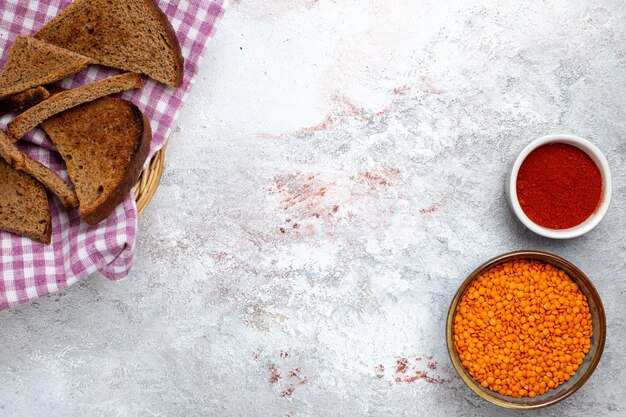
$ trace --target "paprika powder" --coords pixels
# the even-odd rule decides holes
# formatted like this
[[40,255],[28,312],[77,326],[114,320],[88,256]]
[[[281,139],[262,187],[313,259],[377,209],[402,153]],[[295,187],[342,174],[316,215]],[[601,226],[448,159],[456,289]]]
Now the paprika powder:
[[516,187],[518,200],[524,212],[532,221],[541,226],[552,229],[566,229],[579,225],[589,218],[598,208],[602,195],[602,176],[597,166],[585,152],[574,146],[562,143],[552,143],[539,147],[531,152],[522,163],[516,181]]

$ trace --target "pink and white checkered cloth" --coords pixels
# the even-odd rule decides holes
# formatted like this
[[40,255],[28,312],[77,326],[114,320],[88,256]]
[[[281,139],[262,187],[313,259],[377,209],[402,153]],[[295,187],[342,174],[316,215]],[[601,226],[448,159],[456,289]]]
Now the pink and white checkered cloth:
[[[134,199],[130,194],[108,219],[95,226],[86,225],[75,210],[67,211],[55,196],[51,198],[52,225],[52,243],[47,246],[0,231],[0,310],[39,298],[68,286],[98,271],[111,280],[118,280],[128,276],[133,261],[137,228],[137,214]],[[121,97],[131,100],[143,111],[151,122],[153,134],[150,157],[164,145],[195,76],[207,41],[212,37],[216,25],[223,13],[223,0],[182,0],[170,1],[156,0],[157,4],[168,17],[177,34],[185,61],[185,75],[182,87],[176,89],[146,79],[143,89],[122,93]],[[71,0],[0,0],[0,67],[6,62],[8,48],[19,34],[33,34],[46,22],[70,4]],[[38,128],[28,134],[21,146],[30,156],[57,171],[63,178],[68,179],[62,161],[43,132]],[[94,66],[63,81],[62,87],[69,88],[121,73],[117,70]],[[1,127],[5,129],[10,116],[0,118]]]

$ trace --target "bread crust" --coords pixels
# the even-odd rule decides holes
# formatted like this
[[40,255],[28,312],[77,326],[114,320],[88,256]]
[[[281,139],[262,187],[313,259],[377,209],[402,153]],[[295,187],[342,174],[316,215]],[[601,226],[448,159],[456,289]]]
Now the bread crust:
[[149,152],[152,137],[152,133],[150,123],[146,116],[132,103],[128,102],[136,122],[141,126],[141,130],[140,139],[137,143],[130,162],[127,166],[123,178],[111,193],[107,199],[93,210],[89,212],[84,212],[81,208],[81,215],[86,223],[92,225],[97,224],[108,217],[111,213],[126,197],[136,182],[143,168]]
[[172,85],[175,87],[179,87],[182,85],[184,77],[184,60],[178,39],[174,30],[169,20],[162,10],[157,6],[154,0],[144,0],[148,6],[154,13],[158,20],[162,22],[164,30],[168,36],[168,40],[176,57],[177,72],[175,81]]
[[[46,230],[41,240],[37,239],[34,239],[42,243],[47,244],[47,245],[51,243],[51,239],[52,225],[51,221],[47,223],[47,225]],[[50,208],[48,204],[48,212],[50,215]]]

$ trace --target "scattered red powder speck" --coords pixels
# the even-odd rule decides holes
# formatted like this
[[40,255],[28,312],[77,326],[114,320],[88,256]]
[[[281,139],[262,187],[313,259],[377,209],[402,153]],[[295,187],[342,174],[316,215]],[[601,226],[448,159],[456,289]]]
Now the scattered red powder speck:
[[[429,355],[419,355],[414,357],[414,363],[403,357],[396,359],[392,381],[399,383],[412,383],[420,380],[434,384],[443,384],[451,381],[439,375],[433,375],[428,372],[433,371],[438,369],[437,362],[432,360],[433,357]],[[376,378],[381,379],[385,377],[385,366],[381,364],[376,367]],[[427,363],[423,363],[424,359],[428,361]]]
[[384,365],[380,364],[376,367],[377,371],[376,377],[379,378],[383,378],[385,375],[385,369]]
[[228,257],[228,253],[222,251],[213,255],[213,259],[216,261],[220,261]]
[[291,385],[284,390],[281,394],[282,397],[290,397],[298,386],[303,385],[308,383],[308,379],[306,377],[302,378],[301,379],[298,375],[299,381]]
[[427,372],[418,370],[414,375],[402,378],[403,377],[396,377],[395,381],[398,383],[411,383],[419,380],[423,380],[426,382],[436,384],[443,384],[449,382],[448,380],[438,377],[434,377],[430,376]]
[[331,114],[328,114],[324,119],[323,121],[318,124],[313,126],[307,127],[301,129],[300,132],[318,132],[326,130],[335,122],[335,116]]
[[299,378],[299,374],[300,370],[299,368],[294,368],[289,374],[290,377],[295,377]]
[[334,181],[324,181],[319,178],[319,174],[315,174],[306,176],[298,171],[278,179],[271,193],[277,193],[282,196],[282,208],[284,211],[291,210],[301,211],[304,217],[313,217],[317,214],[316,212],[325,202],[324,198],[327,194],[330,188],[335,186]]
[[404,84],[404,85],[396,87],[392,89],[392,92],[397,95],[406,95],[409,90],[410,92],[411,86],[408,84]]
[[285,351],[283,351],[281,350],[279,354],[280,357],[285,358],[289,356],[289,352]]
[[297,240],[311,236],[321,231],[327,233],[331,238],[337,224],[353,216],[352,206],[361,199],[369,200],[398,191],[394,188],[403,180],[399,169],[391,167],[374,167],[367,171],[352,173],[345,170],[332,175],[320,172],[306,173],[298,170],[284,173],[276,177],[273,184],[266,188],[274,201],[277,209],[282,215],[282,223],[275,226],[275,235]]
[[375,172],[368,171],[360,173],[359,176],[370,184],[375,184],[379,185],[383,187],[392,187],[397,181],[401,179],[400,174],[400,170],[396,168],[384,168],[386,169],[379,170]]
[[348,98],[343,96],[340,96],[335,99],[336,102],[344,108],[340,113],[342,115],[352,116],[363,119],[367,119],[366,118],[362,110]]
[[437,95],[441,94],[441,91],[435,87],[427,76],[423,75],[418,77],[418,82],[414,84],[405,84],[401,86],[396,87],[391,90],[393,94],[401,96],[407,95],[411,92],[415,91],[420,92]]
[[380,184],[381,185],[385,186],[389,186],[390,185],[389,181],[385,178],[379,175],[370,172],[366,172],[361,174],[363,176],[369,180],[371,180]]
[[270,371],[269,382],[271,384],[276,384],[281,378],[281,374],[279,370],[277,369],[276,365],[270,362],[269,364],[268,362],[269,373]]
[[439,206],[435,204],[434,204],[427,207],[420,209],[420,212],[423,214],[430,214],[436,212],[439,208]]
[[404,373],[407,371],[408,365],[408,360],[405,358],[401,358],[396,361],[396,373]]

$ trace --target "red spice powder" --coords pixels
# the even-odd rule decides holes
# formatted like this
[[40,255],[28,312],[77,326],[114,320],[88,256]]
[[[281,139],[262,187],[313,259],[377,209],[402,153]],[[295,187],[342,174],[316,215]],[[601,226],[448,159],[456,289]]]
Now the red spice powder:
[[[297,376],[298,380],[297,382],[292,384],[288,387],[282,391],[281,396],[284,397],[290,397],[298,386],[307,384],[309,380],[305,377],[301,377],[296,373],[294,374]],[[294,372],[293,370],[292,373]]]
[[396,373],[404,373],[407,371],[408,365],[408,360],[405,358],[401,358],[396,361]]
[[427,372],[418,370],[414,374],[403,378],[401,377],[396,377],[396,383],[411,383],[415,382],[419,380],[424,380],[429,383],[436,384],[445,384],[451,381],[438,377],[430,376]]
[[523,162],[518,173],[516,184],[518,199],[525,214],[534,222],[544,227],[552,229],[566,229],[579,225],[592,215],[599,205],[602,195],[602,176],[597,166],[585,152],[574,146],[561,143],[554,143],[541,146],[530,153]]
[[270,374],[269,379],[268,379],[270,384],[276,384],[281,378],[281,374],[276,365],[270,362],[269,364],[268,362],[268,367]]

